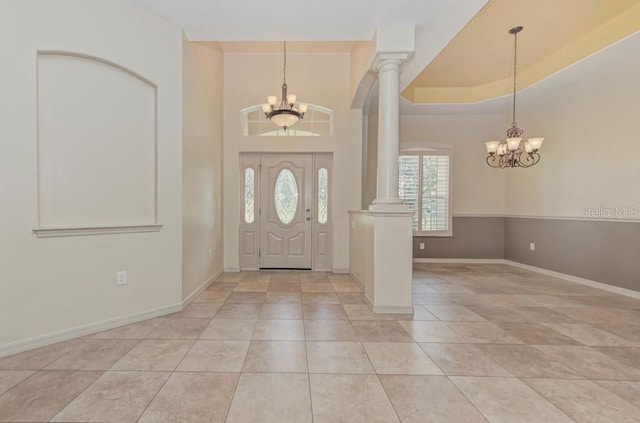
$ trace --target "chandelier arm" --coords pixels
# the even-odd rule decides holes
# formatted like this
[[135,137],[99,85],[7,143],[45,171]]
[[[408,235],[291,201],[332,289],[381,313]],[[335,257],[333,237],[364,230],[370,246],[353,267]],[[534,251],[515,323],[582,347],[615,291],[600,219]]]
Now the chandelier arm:
[[489,166],[493,168],[499,168],[500,166],[500,162],[498,159],[498,157],[493,154],[489,154],[491,155],[487,156],[486,161]]
[[539,153],[537,152],[533,152],[535,153],[530,153],[531,157],[533,158],[533,162],[532,165],[533,165],[537,164],[540,160],[541,157]]
[[540,161],[540,154],[536,152],[535,153],[531,152],[533,153],[522,153],[527,155],[525,155],[524,159],[522,159],[522,155],[518,158],[519,165],[524,168],[527,168],[532,166],[536,164]]

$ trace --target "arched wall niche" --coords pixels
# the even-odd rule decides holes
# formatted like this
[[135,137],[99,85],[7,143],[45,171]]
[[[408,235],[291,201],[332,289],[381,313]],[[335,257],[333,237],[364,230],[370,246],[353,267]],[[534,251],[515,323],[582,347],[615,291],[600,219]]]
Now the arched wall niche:
[[34,229],[39,236],[66,236],[100,232],[132,232],[158,230],[157,201],[157,86],[145,77],[123,66],[105,59],[75,52],[39,51],[37,59],[38,179],[38,227]]

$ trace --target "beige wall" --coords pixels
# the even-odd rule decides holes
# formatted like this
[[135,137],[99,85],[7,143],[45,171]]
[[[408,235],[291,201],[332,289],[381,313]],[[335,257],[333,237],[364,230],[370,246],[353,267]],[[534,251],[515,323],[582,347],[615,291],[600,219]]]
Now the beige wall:
[[[541,162],[533,168],[510,173],[506,187],[506,210],[505,255],[508,259],[629,289],[640,290],[638,258],[640,247],[640,191],[637,186],[640,179],[640,144],[638,140],[638,112],[640,106],[640,59],[637,54],[640,35],[636,35],[577,65],[578,69],[591,66],[593,71],[575,76],[554,89],[533,89],[524,93],[518,117],[528,136],[546,136]],[[531,242],[536,244],[535,252],[528,249]]]
[[239,225],[240,213],[239,152],[332,152],[334,156],[334,190],[331,194],[333,226],[333,268],[344,271],[348,269],[348,210],[360,208],[361,191],[362,111],[350,109],[349,70],[350,54],[289,54],[287,58],[287,71],[289,92],[297,94],[299,101],[318,105],[332,109],[334,113],[334,128],[332,137],[262,137],[241,135],[241,109],[265,102],[267,95],[279,95],[282,82],[282,54],[252,54],[226,53],[224,60],[224,183],[224,268],[236,271],[239,267]]
[[455,114],[438,114],[402,116],[400,131],[401,147],[419,145],[423,143],[433,143],[451,145],[453,150],[452,185],[452,208],[454,216],[485,216],[500,215],[504,214],[505,173],[498,170],[489,168],[485,162],[486,151],[484,145],[485,141],[499,136],[507,123],[503,116],[494,114],[469,114],[461,112]]
[[[503,216],[505,208],[505,173],[488,167],[485,162],[486,151],[484,145],[484,141],[498,137],[508,122],[507,117],[494,111],[484,113],[466,112],[472,107],[456,106],[457,111],[446,111],[449,106],[445,106],[440,110],[435,106],[427,106],[431,109],[420,114],[403,114],[400,119],[400,148],[418,148],[429,143],[448,145],[452,147],[453,160],[452,175],[452,208],[454,216]],[[377,143],[377,113],[374,106],[366,120],[368,128],[364,161],[365,168],[362,173],[366,175],[363,184],[362,204],[365,209],[375,198],[376,193]]]
[[[180,277],[182,137],[181,112],[181,29],[119,0],[98,1],[64,0],[53,2],[21,0],[3,2],[0,25],[5,36],[1,42],[0,114],[2,121],[0,128],[0,316],[0,354],[48,342],[138,316],[164,313],[179,306],[181,299]],[[93,56],[122,66],[146,78],[158,87],[157,114],[157,219],[164,227],[158,232],[38,239],[32,231],[38,220],[38,132],[36,68],[38,50],[57,50]],[[121,162],[110,156],[108,160],[115,175],[111,182],[100,187],[109,197],[118,192],[117,199],[125,205],[135,200],[118,174]],[[100,195],[91,183],[79,184],[75,181],[76,190],[69,195],[68,201],[87,195]],[[76,169],[90,176],[93,172],[92,161],[80,155],[75,163]],[[128,284],[116,287],[116,271],[128,270]],[[122,99],[105,96],[113,108],[118,108]],[[119,215],[120,223],[127,223],[138,215]],[[87,133],[87,142],[95,142],[94,134]],[[72,158],[79,152],[70,148],[68,155]],[[134,180],[135,186],[146,187]]]
[[[484,141],[498,137],[508,121],[500,106],[444,106],[426,106],[417,114],[403,113],[400,119],[400,148],[418,148],[432,144],[452,146],[452,187],[453,235],[449,237],[414,237],[413,258],[504,258],[505,171],[489,168],[485,163]],[[371,104],[370,114],[364,118],[366,127],[363,154],[363,180],[362,207],[366,209],[376,197],[377,140],[377,117],[375,101]],[[421,242],[426,244],[424,250],[418,249]],[[421,106],[410,106],[417,111]]]
[[182,298],[186,299],[222,271],[222,99],[223,53],[214,47],[190,42],[183,36],[183,165],[182,196]]
[[640,191],[637,186],[640,179],[640,143],[638,139],[638,111],[640,107],[640,60],[637,53],[616,64],[593,74],[575,79],[554,90],[526,92],[521,97],[518,120],[529,137],[542,136],[546,138],[543,148],[541,163],[526,171],[510,173],[506,186],[507,192],[506,214],[515,216],[582,217],[582,208],[640,207]]

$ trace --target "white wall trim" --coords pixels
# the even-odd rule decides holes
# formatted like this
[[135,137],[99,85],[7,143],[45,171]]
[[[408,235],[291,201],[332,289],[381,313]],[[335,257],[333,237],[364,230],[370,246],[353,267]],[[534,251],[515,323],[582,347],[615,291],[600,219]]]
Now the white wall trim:
[[504,260],[505,264],[553,277],[576,283],[598,289],[638,299],[640,299],[640,292],[603,283],[571,275],[550,270],[513,261],[509,260]]
[[373,302],[365,292],[363,295],[363,299],[366,305],[373,311],[374,306],[373,303]]
[[62,330],[17,341],[2,345],[0,345],[0,357],[18,353],[56,343],[118,327],[181,311],[182,307],[182,303],[178,303],[137,313],[122,317],[118,317]]
[[412,304],[411,306],[375,306],[372,308],[374,313],[379,314],[403,314],[412,315],[414,312]]
[[332,271],[332,273],[341,274],[345,274],[350,273],[349,270],[349,268],[334,268],[330,271]]
[[100,332],[122,326],[170,314],[181,311],[194,300],[196,296],[206,289],[210,285],[222,274],[222,271],[218,271],[208,279],[186,298],[180,303],[132,314],[128,316],[118,317],[55,332],[21,340],[0,346],[0,357],[6,356],[41,347],[75,338]]
[[130,225],[108,226],[90,226],[86,227],[80,226],[58,227],[39,227],[33,228],[33,232],[40,238],[64,237],[77,236],[84,236],[133,233],[159,232],[163,226],[159,224],[144,224],[142,225]]
[[504,218],[505,216],[504,214],[494,213],[458,213],[454,212],[453,215],[454,218]]
[[[241,269],[238,267],[225,267],[223,270],[223,272],[228,273],[237,273],[241,272]],[[250,269],[246,269],[244,270],[248,270]]]
[[554,277],[605,291],[638,299],[640,299],[640,292],[603,283],[547,269],[529,265],[509,260],[501,259],[454,259],[422,258],[417,258],[413,259],[414,263],[470,264],[501,264],[510,265],[519,268]]
[[191,303],[196,297],[210,286],[216,279],[222,275],[223,271],[219,270],[210,277],[196,289],[184,299],[183,298],[182,305],[183,309]]
[[577,221],[600,222],[629,223],[640,223],[640,219],[632,219],[610,218],[594,218],[578,216],[544,216],[522,215],[504,215],[505,218],[524,219],[552,220],[564,220]]
[[365,293],[364,298],[365,303],[375,314],[405,314],[412,315],[414,312],[413,305],[407,306],[394,306],[392,305],[374,306],[372,302],[369,297]]
[[460,264],[505,264],[505,259],[489,259],[455,258],[414,258],[413,261],[415,263],[423,263]]
[[350,271],[348,273],[350,276],[362,290],[364,293],[365,289],[364,284],[356,274]]
[[551,220],[564,220],[577,221],[600,222],[631,223],[640,223],[640,219],[605,218],[603,217],[598,218],[594,217],[572,216],[567,215],[563,216],[553,216],[531,215],[517,215],[493,213],[459,213],[453,212],[453,218],[503,218],[526,219]]

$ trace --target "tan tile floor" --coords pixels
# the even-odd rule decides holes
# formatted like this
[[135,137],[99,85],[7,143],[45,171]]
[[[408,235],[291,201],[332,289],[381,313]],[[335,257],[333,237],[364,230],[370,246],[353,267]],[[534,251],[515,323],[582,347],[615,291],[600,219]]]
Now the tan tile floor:
[[414,270],[414,316],[376,315],[364,304],[361,290],[347,275],[289,272],[224,274],[182,312],[0,359],[0,422],[227,422],[346,422],[350,423],[425,422],[467,423],[480,422],[640,422],[640,301],[511,267],[498,265],[417,265]]

